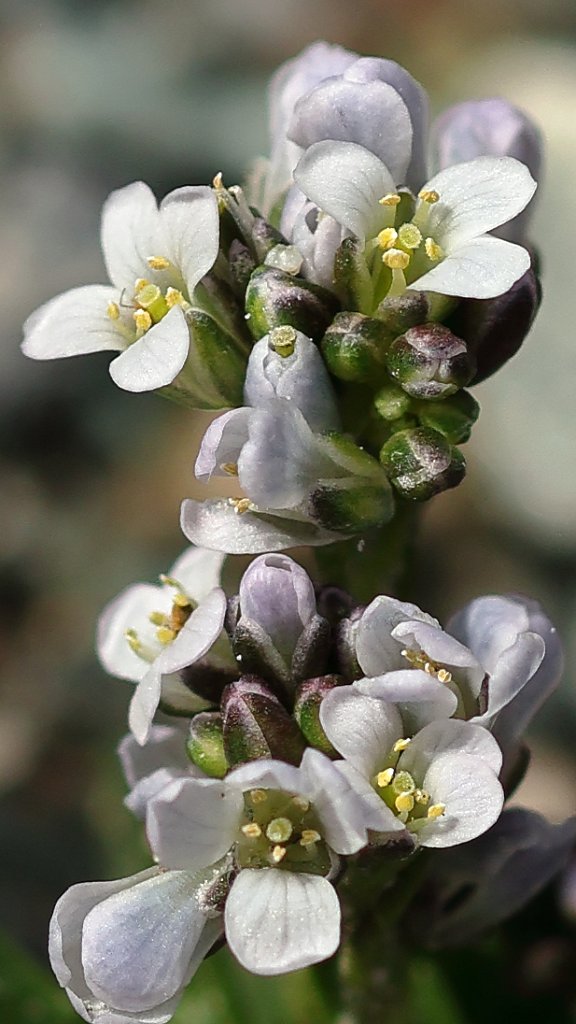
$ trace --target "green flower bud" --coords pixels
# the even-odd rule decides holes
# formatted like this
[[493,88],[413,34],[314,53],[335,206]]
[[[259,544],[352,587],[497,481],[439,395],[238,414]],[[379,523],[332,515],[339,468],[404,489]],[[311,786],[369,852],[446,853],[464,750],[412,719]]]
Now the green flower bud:
[[366,262],[363,245],[358,239],[346,238],[337,250],[334,265],[334,286],[344,308],[367,311],[371,311],[373,304],[373,284]]
[[379,390],[374,399],[374,406],[379,416],[386,421],[393,421],[401,418],[408,414],[412,406],[412,401],[408,394],[401,388],[394,384],[388,384]]
[[392,342],[387,353],[386,364],[390,374],[408,394],[421,399],[431,399],[449,396],[467,384],[472,377],[475,369],[475,364],[464,342],[441,324],[428,323],[411,328]]
[[422,402],[417,404],[417,414],[421,425],[439,432],[452,444],[460,444],[465,442],[469,439],[473,425],[477,420],[480,410],[479,405],[469,392],[461,390],[454,395],[444,400]]
[[161,391],[168,397],[199,409],[218,409],[242,405],[244,380],[246,372],[247,356],[237,341],[223,330],[215,320],[206,313],[192,308],[185,313],[190,332],[190,347],[187,361],[176,382]]
[[393,336],[403,333],[411,328],[424,323],[429,319],[429,301],[426,293],[415,291],[406,291],[403,295],[385,298],[376,309],[374,316],[380,319]]
[[465,473],[465,461],[458,449],[453,446],[437,431],[426,428],[416,428],[397,432],[386,443],[381,450],[380,459],[393,485],[402,496],[410,500],[423,501],[442,491],[453,487],[460,483]]
[[304,680],[297,688],[295,696],[294,716],[304,736],[310,745],[332,757],[338,757],[339,755],[326,736],[320,722],[319,713],[322,700],[325,694],[345,680],[340,676],[332,674]]
[[218,712],[202,712],[194,717],[191,722],[189,735],[186,744],[187,753],[191,761],[209,776],[216,778],[223,778],[228,770],[228,765],[224,751],[222,715]]
[[246,293],[246,309],[249,328],[254,338],[259,339],[270,332],[275,327],[288,325],[310,338],[320,340],[338,309],[337,300],[333,294],[320,286],[293,276],[281,270],[270,267],[259,267],[252,275]]
[[324,449],[327,456],[340,468],[342,475],[326,481],[320,481],[309,497],[308,510],[310,516],[328,529],[348,533],[354,533],[385,524],[392,518],[394,510],[393,496],[386,477],[377,461],[356,445],[348,438],[335,432],[317,438],[317,444]]
[[222,702],[224,748],[229,766],[234,767],[252,760],[267,758],[279,759],[295,765],[299,764],[305,748],[305,742],[297,724],[277,698],[260,679],[254,676],[245,676],[236,682],[229,685],[224,692]]
[[381,321],[353,312],[338,313],[322,339],[321,349],[328,368],[333,375],[343,380],[377,385],[379,381],[386,379],[385,356],[392,337]]

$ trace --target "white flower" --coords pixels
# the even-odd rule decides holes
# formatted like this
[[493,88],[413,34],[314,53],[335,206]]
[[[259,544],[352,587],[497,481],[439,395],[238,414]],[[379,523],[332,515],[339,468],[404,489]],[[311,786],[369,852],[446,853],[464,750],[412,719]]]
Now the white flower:
[[228,856],[237,872],[225,905],[226,938],[234,954],[247,969],[257,974],[273,975],[301,968],[332,956],[340,939],[340,911],[338,898],[328,879],[333,870],[334,854],[353,854],[368,844],[367,820],[375,820],[382,830],[386,829],[385,808],[372,793],[362,798],[328,757],[310,748],[305,751],[300,768],[277,761],[260,760],[235,769],[223,780],[180,779],[172,782],[148,804],[147,835],[156,856],[165,867],[196,872]]
[[110,363],[110,373],[117,386],[132,392],[146,391],[170,385],[185,368],[190,346],[190,334],[184,313],[194,301],[194,290],[213,265],[218,252],[219,234],[217,202],[213,190],[206,186],[180,188],[167,195],[158,207],[152,191],[143,182],[136,182],[111,194],[103,207],[101,234],[102,249],[111,284],[75,288],[49,301],[29,317],[24,326],[23,352],[34,359],[49,359],[106,350],[122,353]]
[[184,871],[163,871],[151,868],[136,875],[115,881],[85,883],[72,886],[57,902],[50,925],[49,952],[52,967],[61,986],[65,988],[73,1006],[84,1020],[98,1024],[163,1024],[171,1018],[183,990],[222,930],[221,918],[202,906],[202,894],[211,874],[192,875]]
[[[167,576],[161,577],[162,585],[137,584],[126,589],[105,608],[99,620],[97,646],[99,657],[105,669],[113,675],[138,683],[130,706],[130,727],[140,744],[146,741],[154,714],[161,701],[179,713],[191,713],[208,706],[182,682],[180,671],[198,662],[214,647],[221,635],[226,609],[226,596],[217,585],[223,556],[195,548],[187,550],[175,563]],[[226,640],[210,655],[214,665],[228,668],[234,665]]]
[[416,200],[407,192],[398,192],[398,185],[389,169],[374,153],[354,143],[326,141],[311,145],[298,164],[294,176],[301,190],[321,210],[366,244],[365,255],[373,280],[375,305],[388,294],[397,295],[410,288],[461,297],[490,298],[506,292],[530,267],[530,258],[527,250],[486,233],[510,220],[522,211],[534,194],[536,184],[525,166],[513,158],[485,156],[443,169],[423,186]]
[[380,796],[390,819],[386,831],[391,831],[394,823],[402,823],[418,844],[427,847],[445,847],[467,842],[481,834],[497,820],[505,797],[497,777],[502,763],[502,752],[493,738],[483,727],[449,719],[434,721],[410,736],[398,708],[392,704],[360,692],[356,686],[337,687],[325,696],[320,707],[320,720],[328,739],[347,761],[346,775],[359,788],[357,776],[362,776]]

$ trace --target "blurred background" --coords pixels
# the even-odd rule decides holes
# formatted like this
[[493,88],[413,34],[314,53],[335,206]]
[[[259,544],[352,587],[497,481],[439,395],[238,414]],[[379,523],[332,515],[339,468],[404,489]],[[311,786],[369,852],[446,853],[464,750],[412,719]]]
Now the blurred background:
[[[130,687],[105,677],[93,658],[94,625],[102,605],[127,583],[157,577],[185,546],[177,524],[180,499],[193,493],[192,465],[203,420],[152,396],[133,396],[116,389],[108,376],[106,355],[34,364],[19,353],[20,324],[41,302],[72,286],[106,280],[98,243],[99,210],[108,191],[141,177],[160,195],[179,185],[209,182],[219,170],[227,183],[241,181],[253,157],[267,152],[266,81],[277,65],[318,37],[401,62],[430,90],[434,110],[466,98],[501,95],[523,107],[539,123],[547,142],[546,172],[532,233],[543,263],[544,303],[533,332],[518,355],[494,378],[475,389],[483,410],[469,447],[469,473],[463,487],[436,500],[427,512],[419,541],[419,575],[410,598],[441,618],[478,593],[520,591],[539,598],[562,631],[568,651],[565,684],[540,717],[532,738],[534,757],[517,799],[557,821],[576,810],[576,355],[572,308],[576,254],[576,126],[576,7],[573,0],[485,0],[479,5],[451,0],[162,0],[3,0],[0,13],[0,294],[2,333],[0,356],[0,907],[0,1008],[14,1024],[53,1024],[77,1019],[44,968],[47,926],[53,903],[75,881],[134,873],[149,862],[143,839],[121,802],[124,788],[114,751],[124,728]],[[227,1024],[243,1020],[281,1024],[334,1020],[307,972],[274,982],[250,978],[220,955],[206,963],[175,1020]],[[555,888],[523,919],[526,936],[538,913],[544,923],[512,962],[511,986],[527,1021],[552,991],[569,1007],[574,1000],[576,895],[574,883],[562,903]],[[477,1020],[453,1004],[450,1017],[422,1015],[422,1024]]]

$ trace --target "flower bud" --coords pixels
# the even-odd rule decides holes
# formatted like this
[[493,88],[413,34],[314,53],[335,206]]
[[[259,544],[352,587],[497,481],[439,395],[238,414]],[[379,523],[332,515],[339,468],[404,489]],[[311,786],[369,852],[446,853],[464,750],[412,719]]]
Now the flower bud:
[[441,324],[429,323],[411,328],[392,342],[386,357],[386,364],[389,373],[409,395],[422,399],[431,399],[449,396],[467,384],[474,373],[475,365],[464,342]]
[[373,304],[373,285],[364,254],[364,245],[357,239],[350,237],[343,240],[336,252],[334,262],[334,286],[344,308],[370,310]]
[[270,553],[256,558],[244,573],[239,588],[241,621],[257,623],[266,634],[289,669],[298,640],[303,631],[316,613],[316,602],[313,584],[305,570],[289,557],[279,553]]
[[295,695],[294,716],[304,736],[310,745],[332,757],[338,757],[339,755],[328,739],[320,723],[319,710],[324,695],[336,686],[343,682],[342,677],[332,674],[304,680],[298,687]]
[[189,734],[186,744],[186,750],[191,761],[209,776],[215,778],[223,778],[228,770],[228,765],[224,751],[223,732],[223,722],[221,712],[203,712],[196,715],[191,721]]
[[310,338],[317,339],[321,338],[338,309],[338,304],[334,295],[320,286],[271,267],[260,267],[252,275],[246,293],[246,309],[249,328],[254,338],[259,339],[276,327],[288,325]]
[[381,388],[374,397],[374,406],[378,415],[383,419],[390,422],[401,418],[407,415],[412,407],[412,401],[409,395],[400,387],[394,384],[390,383]]
[[243,298],[251,276],[256,267],[256,263],[248,247],[238,239],[234,239],[231,243],[228,252],[228,263],[234,290],[236,295]]
[[246,369],[247,357],[237,341],[223,330],[213,318],[198,309],[191,309],[186,312],[186,319],[190,330],[191,342],[186,364],[177,381],[182,382],[181,389],[174,384],[162,390],[170,397],[178,399],[180,391],[183,400],[189,395],[196,408],[213,409],[242,405],[243,385]]
[[272,249],[278,245],[289,245],[287,239],[275,228],[262,217],[255,217],[252,228],[251,237],[256,257],[259,263],[263,263],[267,255]]
[[385,356],[392,337],[381,321],[353,312],[338,313],[321,341],[322,354],[328,367],[332,374],[342,380],[375,384],[386,379]]
[[275,758],[298,766],[305,748],[304,739],[296,723],[277,698],[260,679],[254,676],[245,676],[227,687],[223,695],[222,702],[224,748],[229,766],[234,767],[252,760],[264,758]]
[[343,435],[333,433],[317,439],[318,446],[341,470],[342,478],[333,477],[328,481],[320,480],[308,497],[308,514],[327,529],[347,533],[354,533],[382,525],[390,520],[394,512],[393,497],[386,478],[377,461]]
[[447,399],[436,401],[424,401],[418,404],[417,409],[418,418],[422,426],[439,432],[452,444],[460,444],[465,442],[469,439],[473,425],[479,416],[480,408],[476,401],[469,392],[461,390]]
[[387,297],[380,303],[374,315],[379,318],[394,337],[403,333],[411,328],[424,323],[429,319],[430,305],[429,299],[426,293],[417,291],[407,291],[399,296]]
[[453,446],[437,431],[427,428],[416,428],[397,432],[386,443],[381,450],[380,459],[393,485],[404,498],[417,501],[427,500],[435,494],[455,486],[462,481],[465,471],[465,461],[458,449]]

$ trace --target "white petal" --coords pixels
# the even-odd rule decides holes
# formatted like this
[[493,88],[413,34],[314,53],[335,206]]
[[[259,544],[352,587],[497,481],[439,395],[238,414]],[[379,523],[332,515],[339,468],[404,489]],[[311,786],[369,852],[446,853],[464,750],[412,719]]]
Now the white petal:
[[431,803],[443,803],[447,807],[444,815],[426,823],[417,835],[423,846],[440,848],[470,841],[487,830],[497,819],[503,806],[504,796],[501,786],[495,774],[484,760],[463,754],[447,754],[439,756],[434,760],[423,779],[423,787],[431,796]]
[[303,788],[305,781],[299,768],[281,761],[270,759],[263,759],[256,761],[250,762],[235,769],[226,776],[226,784],[238,792],[242,792],[252,788],[273,789],[280,790],[295,794],[307,795]]
[[141,779],[124,799],[124,805],[139,819],[145,822],[149,804],[154,799],[172,782],[181,778],[198,777],[204,777],[199,770],[193,771],[194,766],[190,765],[190,772],[187,768],[179,769],[162,767]]
[[313,431],[339,429],[340,421],[336,400],[328,372],[317,346],[302,333],[297,332],[293,353],[288,356],[278,355],[270,345],[270,336],[266,335],[253,347],[248,363],[244,388],[245,404],[255,407],[263,405],[275,398],[289,399],[301,411]]
[[400,653],[404,645],[392,637],[392,630],[401,622],[416,620],[428,623],[439,628],[439,623],[413,604],[401,602],[393,598],[381,595],[375,598],[362,614],[356,636],[356,654],[361,668],[367,676],[374,677],[393,670],[406,668],[407,663]]
[[172,191],[160,203],[158,242],[160,252],[153,254],[166,257],[178,268],[185,282],[189,297],[191,297],[197,284],[212,267],[218,254],[219,236],[219,222],[216,196],[213,190],[206,186],[188,186]]
[[277,551],[301,545],[320,546],[343,540],[343,535],[325,529],[313,523],[289,518],[280,514],[274,515],[256,511],[238,513],[228,500],[210,500],[203,502],[186,499],[181,506],[181,527],[186,537],[193,543],[232,554],[256,554],[269,551]]
[[135,653],[127,642],[126,633],[127,629],[135,629],[141,639],[149,643],[152,639],[146,634],[150,631],[149,615],[155,611],[169,612],[171,601],[162,587],[143,583],[130,586],[123,591],[106,606],[100,616],[97,629],[97,650],[99,658],[106,671],[115,676],[135,682],[141,680],[149,670],[149,664]]
[[543,638],[536,634],[527,632],[520,635],[512,645],[503,652],[499,659],[493,675],[488,679],[488,706],[485,715],[480,717],[479,721],[491,721],[495,715],[510,703],[522,691],[526,684],[534,675],[544,659],[546,647]]
[[412,735],[433,720],[451,717],[457,709],[458,698],[447,685],[443,684],[436,678],[419,669],[407,669],[392,672],[376,677],[362,679],[355,682],[354,687],[361,693],[396,705],[401,717],[405,734]]
[[530,268],[530,257],[527,250],[515,244],[487,235],[466,243],[452,252],[435,267],[408,286],[413,289],[436,292],[440,294],[482,299],[495,297],[506,292]]
[[382,766],[397,739],[403,735],[403,724],[399,713],[393,705],[363,694],[354,686],[341,686],[329,691],[324,697],[320,706],[320,721],[328,738],[341,755],[349,761],[367,778],[372,777]]
[[261,975],[275,975],[299,969],[321,961],[331,956],[337,949],[340,938],[340,910],[338,898],[333,887],[326,879],[316,876],[273,869],[242,870],[233,885],[226,903],[225,914],[226,937],[232,952],[243,966],[253,973]]
[[163,674],[171,673],[193,664],[205,655],[217,640],[223,626],[227,603],[223,589],[216,588],[205,598],[192,613],[180,631],[176,639],[167,645],[156,661],[156,668]]
[[101,242],[106,266],[110,280],[121,290],[125,288],[132,293],[136,279],[147,276],[149,271],[147,260],[148,256],[157,255],[154,251],[154,240],[158,225],[158,212],[156,200],[152,192],[144,182],[136,182],[111,193],[103,206],[101,229]]
[[484,156],[442,170],[427,183],[426,188],[437,192],[441,199],[431,207],[426,229],[442,246],[451,251],[455,248],[509,221],[524,209],[534,194],[537,185],[526,166],[513,158]]
[[117,385],[127,391],[139,393],[167,386],[173,381],[185,364],[190,344],[189,332],[183,311],[179,306],[175,306],[157,323],[152,326],[141,338],[132,344],[110,364],[109,371],[112,378]]
[[162,685],[162,677],[154,664],[142,678],[135,690],[130,703],[128,719],[129,728],[139,744],[143,745],[147,742],[155,713],[160,702]]
[[513,644],[520,633],[532,629],[525,599],[505,596],[491,595],[472,600],[450,619],[446,627],[447,631],[472,651],[488,673],[492,674],[502,652]]
[[243,407],[231,410],[215,418],[208,427],[202,439],[194,470],[197,480],[207,481],[214,475],[227,476],[221,468],[221,464],[230,463],[236,464],[242,449],[248,438],[248,426],[252,412],[250,408]]
[[225,782],[211,779],[179,779],[168,785],[148,806],[147,833],[150,844],[159,861],[163,866],[194,871],[209,866],[219,859],[229,850],[235,839],[243,804],[242,795]]
[[[357,824],[357,834],[356,849],[360,848],[366,843],[367,837],[366,828],[381,834],[387,834],[394,839],[394,833],[405,832],[405,826],[388,807],[362,773],[353,766],[349,760],[339,760],[332,763],[338,772],[345,778],[351,787],[354,797]],[[360,839],[362,846],[357,845]]]
[[195,878],[186,872],[164,872],[114,895],[95,906],[88,914],[84,922],[82,938],[82,958],[87,985],[96,996],[115,1008],[131,1011],[147,1010],[160,1005],[182,989],[191,977],[191,963],[207,920],[197,905]]
[[413,774],[416,779],[422,780],[437,757],[446,754],[465,754],[482,759],[497,775],[502,765],[502,753],[498,744],[491,734],[485,728],[460,720],[451,719],[435,721],[427,725],[414,736],[410,744],[401,757],[401,767]]
[[136,743],[132,735],[128,734],[123,738],[118,747],[118,754],[127,783],[131,788],[141,779],[160,768],[167,768],[179,770],[187,769],[191,766],[185,750],[186,728],[178,726],[174,727],[162,725],[157,725],[152,727],[148,741],[144,747]]
[[21,349],[27,357],[40,360],[58,358],[91,353],[102,350],[121,351],[126,343],[107,313],[108,303],[119,300],[117,290],[108,286],[90,285],[72,289],[47,302],[28,317],[24,324],[24,339]]
[[294,173],[295,181],[308,198],[361,239],[373,237],[386,225],[389,216],[386,208],[379,205],[379,199],[395,190],[395,184],[388,169],[379,158],[361,146],[351,143],[329,141],[316,143],[305,152]]
[[182,584],[187,594],[199,603],[215,588],[220,586],[221,580],[221,575],[225,558],[225,554],[196,547],[188,547],[179,557],[170,569],[168,574]]

